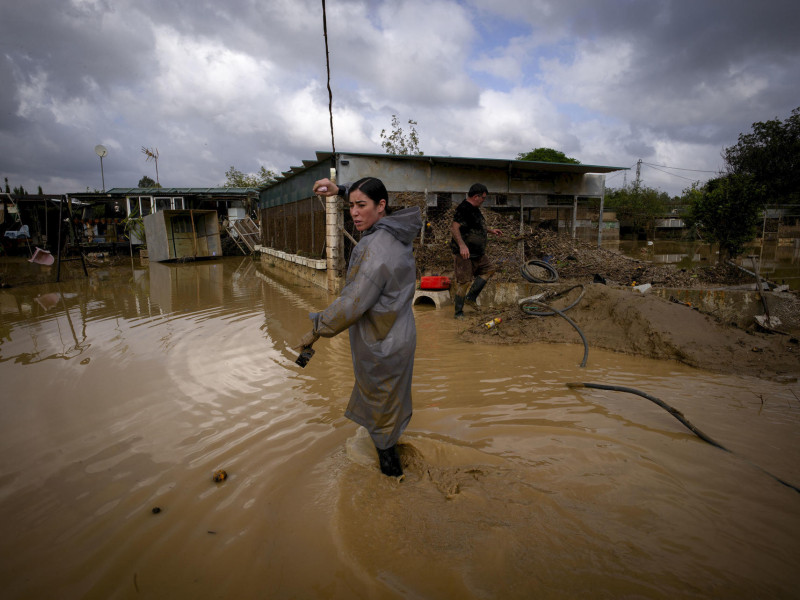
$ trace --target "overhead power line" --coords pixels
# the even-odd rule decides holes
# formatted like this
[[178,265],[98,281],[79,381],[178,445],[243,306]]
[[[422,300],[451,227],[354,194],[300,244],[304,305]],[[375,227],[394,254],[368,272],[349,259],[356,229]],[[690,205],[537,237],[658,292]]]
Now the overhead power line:
[[718,171],[705,170],[689,169],[685,168],[673,167],[665,165],[657,165],[650,163],[642,162],[642,164],[655,168],[659,167],[664,168],[677,170],[697,172],[710,173],[717,173]]
[[[655,166],[647,163],[641,163],[663,173],[686,180],[692,182],[699,181],[698,179],[692,179],[666,171]],[[703,172],[708,172],[707,170]]]

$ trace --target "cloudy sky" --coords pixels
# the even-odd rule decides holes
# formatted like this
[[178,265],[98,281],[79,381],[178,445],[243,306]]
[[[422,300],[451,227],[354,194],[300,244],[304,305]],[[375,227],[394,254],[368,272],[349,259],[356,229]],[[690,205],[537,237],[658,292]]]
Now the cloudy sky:
[[[414,118],[425,155],[508,158],[540,146],[555,148],[584,163],[631,167],[626,180],[631,183],[639,158],[643,183],[677,195],[694,180],[705,180],[722,167],[721,152],[757,121],[787,118],[800,103],[800,4],[793,0],[326,0],[336,150],[382,153],[380,134],[395,113],[403,124]],[[97,143],[109,149],[103,164],[106,188],[135,186],[144,174],[156,179],[155,164],[142,153],[142,147],[159,149],[158,178],[164,187],[220,186],[230,165],[253,174],[262,165],[279,173],[331,147],[321,0],[28,0],[1,2],[0,19],[0,175],[34,193],[39,185],[49,194],[102,188]],[[626,177],[621,173],[608,177],[607,187],[620,187]]]

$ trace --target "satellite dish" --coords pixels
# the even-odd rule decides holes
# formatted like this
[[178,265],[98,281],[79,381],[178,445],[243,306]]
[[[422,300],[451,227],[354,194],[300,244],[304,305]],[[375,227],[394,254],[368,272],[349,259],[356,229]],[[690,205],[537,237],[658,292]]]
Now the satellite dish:
[[97,145],[94,149],[95,153],[101,158],[107,155],[107,150],[105,146],[101,145]]

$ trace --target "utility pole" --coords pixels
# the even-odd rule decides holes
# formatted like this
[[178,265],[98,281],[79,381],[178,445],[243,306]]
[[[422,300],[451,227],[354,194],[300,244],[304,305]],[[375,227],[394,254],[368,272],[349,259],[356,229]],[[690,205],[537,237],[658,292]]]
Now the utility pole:
[[638,191],[640,187],[640,175],[641,171],[642,159],[640,158],[637,162],[636,173],[636,177],[634,185],[634,190],[638,192]]
[[107,150],[105,146],[101,145],[97,145],[95,148],[95,153],[99,156],[101,169],[102,189],[103,193],[105,193],[104,175],[103,166],[103,159],[107,154]]

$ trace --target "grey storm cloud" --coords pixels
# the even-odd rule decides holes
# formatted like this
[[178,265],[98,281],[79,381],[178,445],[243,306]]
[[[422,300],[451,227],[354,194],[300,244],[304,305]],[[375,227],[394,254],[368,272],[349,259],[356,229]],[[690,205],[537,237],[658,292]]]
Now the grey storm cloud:
[[[587,163],[632,166],[639,158],[665,165],[712,173],[721,167],[720,152],[756,121],[787,117],[799,103],[800,38],[795,32],[800,10],[791,2],[640,0],[618,1],[424,0],[326,0],[337,150],[381,152],[380,134],[396,113],[402,123],[415,118],[425,153],[511,158],[536,146],[553,146]],[[162,184],[180,186],[219,185],[230,166],[253,173],[262,165],[279,172],[331,146],[321,2],[309,0],[234,0],[226,2],[163,0],[31,0],[0,5],[4,34],[0,39],[0,174],[16,185],[58,193],[100,187],[99,167],[92,148],[102,142],[110,150],[105,162],[107,187],[135,185],[143,175],[154,176],[153,165],[146,163],[140,147],[159,147]],[[677,194],[689,179],[658,171],[646,182]]]

